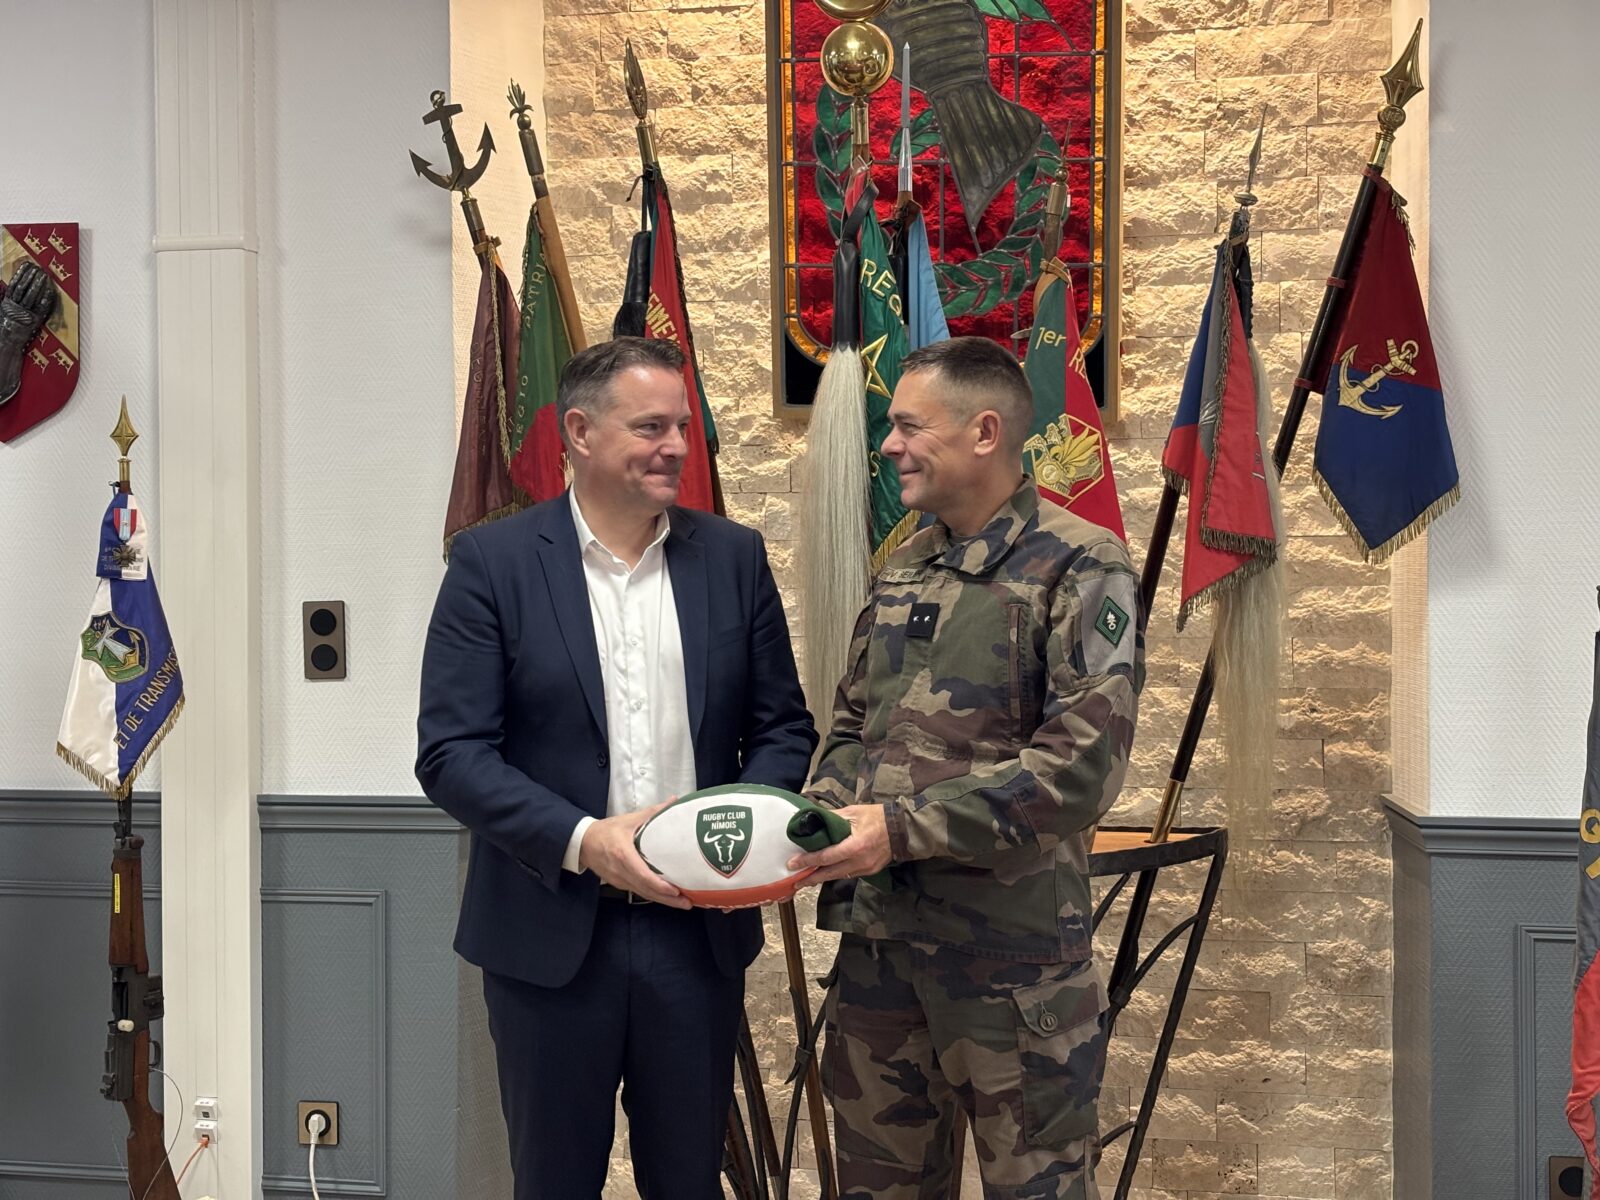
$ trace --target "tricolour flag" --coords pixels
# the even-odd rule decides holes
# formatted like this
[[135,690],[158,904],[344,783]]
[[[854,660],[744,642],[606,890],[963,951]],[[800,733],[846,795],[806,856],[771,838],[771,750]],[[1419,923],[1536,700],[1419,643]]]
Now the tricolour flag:
[[1099,408],[1087,376],[1070,275],[1057,258],[1043,267],[1035,297],[1035,319],[1024,364],[1034,401],[1034,421],[1024,448],[1024,463],[1037,482],[1041,495],[1125,539],[1119,499]]
[[530,210],[525,249],[515,396],[510,420],[511,480],[536,502],[552,498],[565,490],[564,449],[557,421],[556,391],[560,373],[572,353],[560,296],[546,253],[546,243],[537,205]]
[[1459,477],[1447,424],[1438,370],[1412,258],[1401,200],[1386,180],[1376,177],[1377,191],[1354,270],[1354,284],[1337,336],[1328,339],[1329,355],[1312,378],[1326,381],[1314,460],[1314,477],[1321,492],[1368,562],[1382,562],[1459,499]]
[[859,297],[861,327],[861,354],[866,383],[867,436],[871,463],[870,508],[871,573],[875,575],[884,561],[915,528],[919,513],[906,511],[900,500],[901,486],[898,471],[893,462],[881,454],[881,448],[891,429],[888,412],[909,346],[900,290],[891,265],[890,244],[876,216],[873,190],[868,188],[867,212],[861,227]]
[[1597,1149],[1597,1121],[1600,1117],[1600,969],[1595,962],[1600,949],[1600,635],[1595,637],[1595,691],[1588,728],[1587,765],[1583,794],[1578,853],[1578,886],[1571,1056],[1572,1081],[1566,1104],[1567,1121],[1579,1138],[1588,1161],[1591,1183],[1590,1200],[1600,1200],[1600,1153]]
[[1249,343],[1249,262],[1247,249],[1240,248],[1237,269],[1230,237],[1219,244],[1211,287],[1161,464],[1169,483],[1189,495],[1178,626],[1180,631],[1193,609],[1269,566],[1276,560],[1276,535],[1258,414],[1258,381]]
[[510,466],[513,454],[512,399],[507,382],[517,380],[519,319],[514,291],[493,251],[480,255],[482,272],[476,316],[470,347],[469,369],[456,461],[444,530],[444,551],[447,558],[454,534],[510,514],[528,505],[528,496],[513,482]]
[[131,493],[116,492],[100,525],[96,573],[99,580],[84,630],[79,634],[67,699],[58,735],[57,754],[113,798],[123,799],[184,706],[183,684],[175,648],[164,617],[148,557],[149,526]]

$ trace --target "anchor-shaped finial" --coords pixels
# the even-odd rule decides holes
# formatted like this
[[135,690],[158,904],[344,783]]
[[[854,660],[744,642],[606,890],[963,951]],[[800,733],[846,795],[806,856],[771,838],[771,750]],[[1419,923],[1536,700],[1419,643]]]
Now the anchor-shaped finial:
[[447,104],[445,91],[436,90],[431,94],[432,110],[422,118],[424,124],[438,123],[448,157],[450,170],[447,176],[433,171],[429,162],[413,151],[410,157],[417,174],[440,188],[465,193],[483,175],[495,146],[489,128],[485,123],[478,147],[479,155],[477,162],[469,169],[465,163],[451,122],[464,111],[459,104]]

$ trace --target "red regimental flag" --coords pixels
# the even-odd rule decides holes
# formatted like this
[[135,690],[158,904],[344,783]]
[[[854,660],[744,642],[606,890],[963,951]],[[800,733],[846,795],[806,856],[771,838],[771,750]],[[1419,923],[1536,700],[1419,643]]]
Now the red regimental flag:
[[688,447],[677,500],[678,505],[703,511],[716,511],[710,443],[715,431],[699,375],[683,294],[672,210],[666,184],[658,179],[656,183],[651,289],[646,318],[645,337],[673,341],[685,355],[683,372],[690,412],[690,427],[687,437]]
[[0,227],[0,289],[12,280],[21,264],[32,262],[45,272],[57,292],[53,311],[24,351],[20,387],[16,395],[0,407],[0,441],[9,442],[62,409],[74,392],[80,373],[79,307],[81,288],[78,224],[72,223],[46,223],[42,224],[10,224]]
[[1024,464],[1038,483],[1041,495],[1125,539],[1119,499],[1099,409],[1084,368],[1084,350],[1080,339],[1070,279],[1056,259],[1046,267],[1036,298],[1035,318],[1024,367],[1034,397],[1034,420],[1024,447]]
[[1600,968],[1595,963],[1600,954],[1600,635],[1596,639],[1594,700],[1588,729],[1587,768],[1579,829],[1577,926],[1571,1054],[1572,1082],[1566,1104],[1567,1120],[1582,1144],[1592,1182],[1590,1200],[1600,1200],[1600,1154],[1597,1150],[1597,1118],[1600,1114]]
[[512,286],[495,255],[484,260],[477,310],[470,348],[470,362],[457,456],[444,532],[445,556],[456,533],[510,514],[527,505],[527,496],[512,482],[509,467],[512,452],[510,406],[515,402],[507,384],[517,378],[519,315]]
[[1272,564],[1276,555],[1276,537],[1257,412],[1256,378],[1233,272],[1230,245],[1226,239],[1219,248],[1211,290],[1163,458],[1163,467],[1169,481],[1189,494],[1178,628],[1182,629],[1190,613],[1222,588]]

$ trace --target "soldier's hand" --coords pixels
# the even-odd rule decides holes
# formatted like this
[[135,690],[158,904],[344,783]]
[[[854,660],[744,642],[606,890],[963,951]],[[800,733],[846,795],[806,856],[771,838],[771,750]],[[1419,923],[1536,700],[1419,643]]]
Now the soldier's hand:
[[650,818],[673,801],[669,800],[651,808],[628,814],[597,820],[585,830],[579,849],[579,864],[582,869],[593,871],[603,882],[670,907],[687,909],[692,906],[675,888],[649,867],[638,853],[634,843],[635,832]]
[[880,804],[850,805],[836,811],[851,824],[851,834],[841,842],[817,851],[796,855],[789,860],[788,867],[792,872],[815,867],[817,871],[805,881],[807,886],[820,884],[835,879],[870,876],[880,871],[890,863],[891,853],[884,810]]
[[20,389],[22,361],[25,348],[54,310],[56,299],[55,289],[49,277],[33,262],[24,262],[18,269],[0,301],[0,403],[7,401]]

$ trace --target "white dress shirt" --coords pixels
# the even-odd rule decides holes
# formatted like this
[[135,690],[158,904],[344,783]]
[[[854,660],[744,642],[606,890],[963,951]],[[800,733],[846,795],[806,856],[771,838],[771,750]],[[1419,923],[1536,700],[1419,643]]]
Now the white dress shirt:
[[[660,515],[655,537],[633,569],[598,540],[584,519],[574,490],[570,495],[602,674],[609,745],[608,816],[623,815],[690,792],[697,787],[681,637],[664,544],[671,528],[668,515]],[[596,818],[584,815],[573,832],[563,860],[564,869],[580,873],[579,851],[584,833]]]

